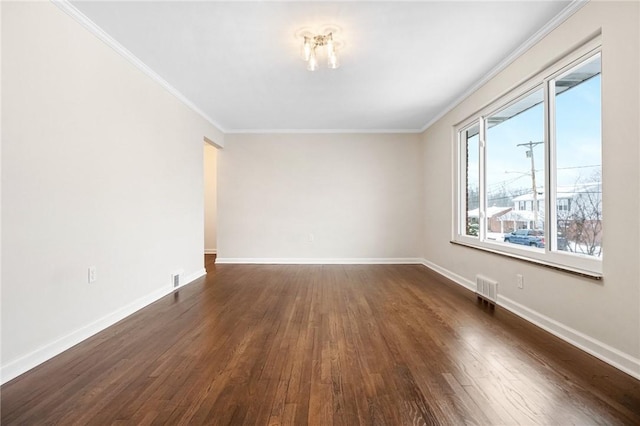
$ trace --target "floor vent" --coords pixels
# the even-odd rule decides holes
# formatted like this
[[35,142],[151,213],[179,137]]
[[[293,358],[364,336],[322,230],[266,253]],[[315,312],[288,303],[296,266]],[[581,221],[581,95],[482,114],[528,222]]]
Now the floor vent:
[[180,274],[178,273],[174,274],[172,274],[172,280],[173,288],[175,288],[179,287],[180,283]]
[[497,301],[498,283],[495,281],[477,274],[476,279],[476,293],[478,298],[488,302],[494,305]]

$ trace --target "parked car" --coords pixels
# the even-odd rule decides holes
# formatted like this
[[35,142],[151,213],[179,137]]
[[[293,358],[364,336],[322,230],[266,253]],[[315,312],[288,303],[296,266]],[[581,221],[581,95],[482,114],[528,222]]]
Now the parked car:
[[566,251],[568,251],[568,240],[559,232],[558,231],[557,242],[557,250]]
[[504,241],[509,243],[520,244],[534,247],[543,248],[545,247],[544,231],[540,230],[528,229],[519,229],[515,231],[504,235]]

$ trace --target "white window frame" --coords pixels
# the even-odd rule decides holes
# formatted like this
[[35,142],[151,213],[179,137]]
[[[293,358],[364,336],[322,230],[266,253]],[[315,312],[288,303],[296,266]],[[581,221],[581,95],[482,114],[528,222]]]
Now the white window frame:
[[[597,55],[602,55],[601,40],[599,36],[559,60],[514,89],[499,97],[476,113],[454,126],[454,162],[456,166],[454,172],[455,191],[452,242],[516,258],[598,279],[602,278],[602,258],[558,251],[556,238],[550,238],[551,231],[556,232],[557,220],[556,180],[555,101],[553,80]],[[544,114],[545,212],[545,249],[514,245],[507,245],[486,239],[487,220],[486,215],[486,151],[486,118],[526,96],[542,88],[544,95]],[[479,127],[479,157],[479,233],[477,237],[466,235],[466,158],[466,142],[463,138],[464,131],[477,123]]]
[[[459,170],[458,176],[461,181],[461,190],[458,191],[458,201],[457,205],[464,205],[466,210],[467,199],[466,198],[467,175],[466,171],[467,163],[466,150],[467,138],[462,136],[468,130],[476,125],[480,126],[481,124],[475,122],[479,119],[475,117],[463,126],[459,128],[457,132],[458,144],[459,149],[464,145],[463,155],[459,157],[457,169]],[[472,241],[476,241],[481,238],[480,233],[483,227],[483,220],[484,210],[482,198],[481,196],[478,201],[479,207],[479,215],[478,219],[479,229],[479,234],[476,236],[467,235],[466,231],[467,227],[467,215],[466,211],[460,211],[464,214],[459,214],[456,228],[463,237]],[[482,158],[478,156],[479,166],[479,178],[482,180],[483,173]],[[483,187],[482,182],[479,182],[479,193],[480,195]],[[483,141],[479,141],[480,146]],[[479,153],[482,153],[482,148]]]

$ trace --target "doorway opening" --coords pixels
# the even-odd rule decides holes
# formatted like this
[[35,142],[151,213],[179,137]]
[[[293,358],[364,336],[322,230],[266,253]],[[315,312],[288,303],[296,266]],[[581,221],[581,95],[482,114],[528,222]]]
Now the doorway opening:
[[203,156],[204,166],[203,170],[204,184],[204,260],[206,272],[210,272],[214,267],[217,254],[217,162],[218,148],[209,139],[204,138],[204,148]]

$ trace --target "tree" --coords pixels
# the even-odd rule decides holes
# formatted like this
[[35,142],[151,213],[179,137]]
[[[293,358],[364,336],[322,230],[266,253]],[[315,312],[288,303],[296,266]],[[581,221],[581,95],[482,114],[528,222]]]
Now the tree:
[[602,252],[602,200],[601,173],[599,170],[586,179],[579,178],[576,183],[574,193],[566,210],[558,211],[557,220],[558,231],[570,242],[568,249],[574,252],[595,256],[600,256]]
[[513,207],[514,198],[520,195],[522,195],[523,191],[522,189],[510,189],[503,184],[499,186],[499,187],[488,192],[487,197],[487,204],[490,208],[492,206],[509,207]]

